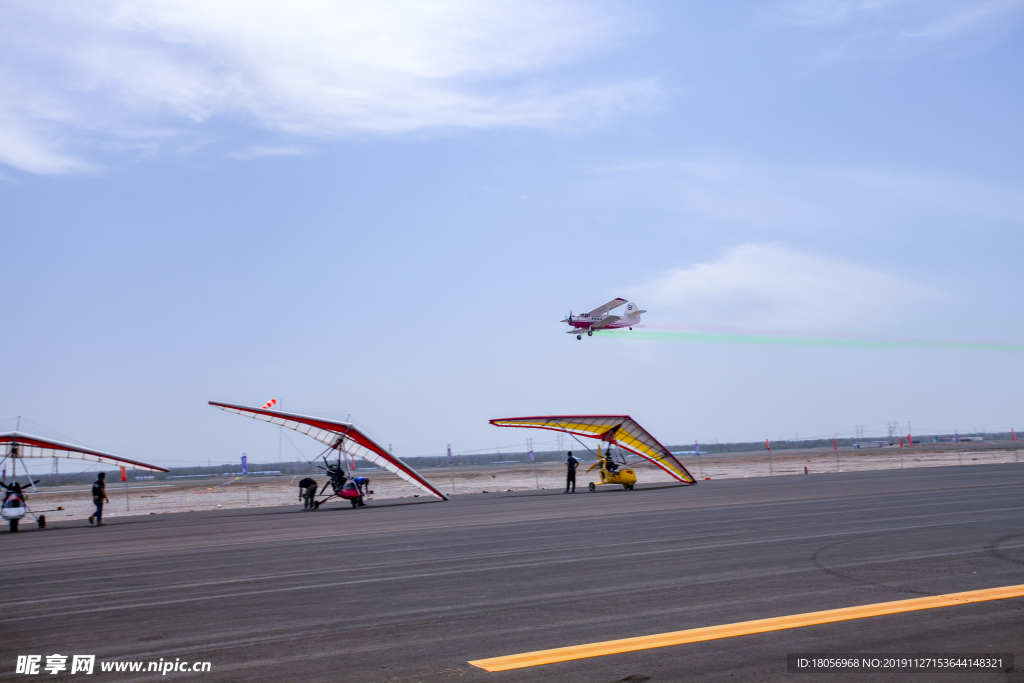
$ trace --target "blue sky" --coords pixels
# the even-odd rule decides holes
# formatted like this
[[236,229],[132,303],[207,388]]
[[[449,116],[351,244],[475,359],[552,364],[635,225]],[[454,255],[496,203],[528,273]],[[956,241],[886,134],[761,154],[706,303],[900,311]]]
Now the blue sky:
[[[0,13],[0,220],[6,250],[2,278],[8,323],[2,342],[0,420],[20,415],[86,445],[164,464],[230,462],[244,449],[257,461],[278,459],[276,429],[209,408],[208,399],[257,405],[275,397],[283,410],[352,418],[401,456],[522,446],[526,431],[491,428],[488,418],[551,413],[630,413],[665,443],[730,440],[879,432],[890,420],[911,421],[915,433],[1021,426],[1022,354],[944,349],[835,349],[572,338],[557,321],[621,295],[640,304],[650,326],[1023,343],[1020,259],[1024,218],[1023,2],[881,0],[718,4],[631,2],[227,2],[110,0],[102,2],[6,4]],[[317,446],[291,436],[309,457]]]

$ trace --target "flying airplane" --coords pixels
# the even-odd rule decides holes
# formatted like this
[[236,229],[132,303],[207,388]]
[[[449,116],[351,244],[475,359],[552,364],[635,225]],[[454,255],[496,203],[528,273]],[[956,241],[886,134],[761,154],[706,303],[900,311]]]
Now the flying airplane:
[[[571,313],[560,322],[567,323],[572,327],[567,333],[576,334],[579,341],[582,337],[582,332],[586,332],[588,336],[592,336],[593,331],[603,329],[614,329],[628,327],[632,330],[632,326],[640,322],[640,315],[648,311],[638,309],[637,305],[622,298],[617,298],[589,312],[575,316]],[[611,311],[626,304],[626,311],[624,315],[607,315]]]

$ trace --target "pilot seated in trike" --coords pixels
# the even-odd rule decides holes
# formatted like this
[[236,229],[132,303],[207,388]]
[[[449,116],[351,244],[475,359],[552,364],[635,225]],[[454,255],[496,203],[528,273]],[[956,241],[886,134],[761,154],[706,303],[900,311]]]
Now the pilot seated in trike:
[[637,480],[634,470],[630,468],[620,468],[613,458],[609,449],[603,458],[599,446],[597,455],[598,460],[587,469],[588,473],[598,467],[601,480],[598,484],[589,483],[588,488],[593,492],[598,485],[615,484],[622,485],[625,490],[632,490]]

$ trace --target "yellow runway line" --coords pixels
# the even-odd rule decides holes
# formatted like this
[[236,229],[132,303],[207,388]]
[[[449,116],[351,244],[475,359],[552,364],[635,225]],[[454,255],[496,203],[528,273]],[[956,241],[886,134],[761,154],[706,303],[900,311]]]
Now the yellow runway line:
[[530,667],[566,661],[739,636],[884,615],[1019,597],[1024,597],[1024,585],[1010,586],[851,607],[779,617],[587,644],[472,661],[469,664],[494,672]]

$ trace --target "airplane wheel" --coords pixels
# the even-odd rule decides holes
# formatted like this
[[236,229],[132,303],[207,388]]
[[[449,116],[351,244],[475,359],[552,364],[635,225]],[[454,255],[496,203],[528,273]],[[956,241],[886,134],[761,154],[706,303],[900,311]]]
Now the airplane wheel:
[[40,515],[38,521],[38,526],[40,529],[44,529],[46,525],[45,515]]
[[582,335],[577,335],[577,339],[581,341]]
[[592,331],[588,331],[588,336],[592,336]]
[[588,486],[590,492],[596,491],[595,490],[595,485],[592,481]]
[[11,532],[17,532],[18,530],[18,520],[14,519],[13,519],[9,521],[9,527]]

